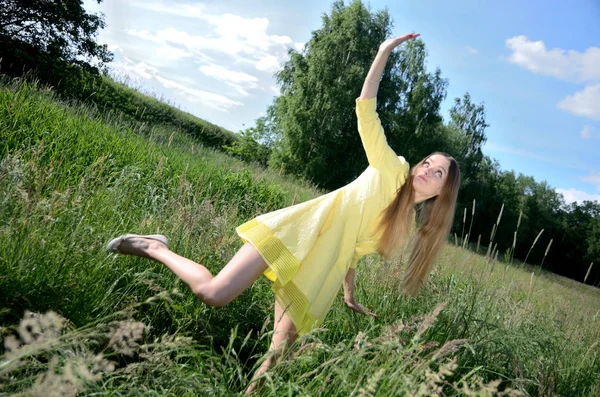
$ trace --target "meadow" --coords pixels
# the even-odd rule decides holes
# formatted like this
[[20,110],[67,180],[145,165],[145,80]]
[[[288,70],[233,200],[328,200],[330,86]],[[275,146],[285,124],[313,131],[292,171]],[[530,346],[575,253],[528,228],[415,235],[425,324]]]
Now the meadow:
[[[273,298],[268,280],[262,278],[241,296],[223,308],[212,308],[200,303],[166,267],[148,260],[106,254],[105,244],[121,233],[162,233],[169,237],[172,250],[218,271],[242,244],[233,229],[253,216],[315,197],[322,193],[311,186],[206,148],[177,125],[144,123],[114,111],[106,112],[88,103],[64,102],[48,88],[20,80],[0,80],[0,334],[3,341],[0,359],[0,395],[124,395],[241,395],[267,351],[272,325]],[[539,270],[539,266],[503,263],[454,244],[451,238],[423,291],[415,300],[400,294],[403,257],[385,263],[374,256],[360,261],[357,279],[357,300],[379,315],[376,319],[357,315],[345,307],[340,296],[323,324],[296,343],[268,375],[258,396],[414,396],[445,395],[600,396],[600,289]]]

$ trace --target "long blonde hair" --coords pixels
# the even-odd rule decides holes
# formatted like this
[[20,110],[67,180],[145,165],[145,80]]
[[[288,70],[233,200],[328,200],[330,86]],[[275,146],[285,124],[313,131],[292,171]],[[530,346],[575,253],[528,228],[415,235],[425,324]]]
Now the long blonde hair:
[[419,293],[422,283],[426,281],[435,258],[442,247],[450,231],[454,216],[457,197],[460,184],[460,172],[456,160],[446,153],[440,152],[435,152],[423,159],[412,169],[406,181],[397,192],[395,198],[382,212],[378,229],[383,231],[379,241],[378,252],[385,258],[391,257],[407,238],[415,215],[414,203],[413,170],[421,165],[430,157],[435,154],[445,156],[450,162],[447,178],[438,196],[433,197],[423,202],[417,223],[419,229],[415,239],[414,245],[405,274],[401,291],[411,296],[415,296]]

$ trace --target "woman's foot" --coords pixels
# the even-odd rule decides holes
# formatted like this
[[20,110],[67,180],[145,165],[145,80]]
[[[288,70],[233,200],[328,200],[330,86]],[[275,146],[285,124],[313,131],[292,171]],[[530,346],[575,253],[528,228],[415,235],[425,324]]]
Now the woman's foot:
[[133,255],[152,259],[152,253],[157,250],[168,248],[168,241],[166,237],[161,235],[149,235],[145,236],[143,235],[127,234],[114,239],[108,243],[107,248],[108,252],[113,252],[125,255]]

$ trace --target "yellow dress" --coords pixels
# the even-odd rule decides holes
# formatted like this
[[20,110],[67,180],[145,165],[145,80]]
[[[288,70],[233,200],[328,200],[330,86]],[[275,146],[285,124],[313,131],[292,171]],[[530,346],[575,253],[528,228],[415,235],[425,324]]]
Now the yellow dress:
[[393,200],[398,189],[404,184],[409,172],[409,166],[403,157],[397,156],[388,144],[376,110],[376,97],[364,100],[356,99],[356,112],[358,120],[358,129],[369,163],[368,168],[356,179],[347,185],[329,193],[306,202],[261,215],[237,227],[236,231],[244,242],[250,242],[259,252],[269,266],[264,275],[273,282],[272,288],[279,303],[290,316],[300,335],[319,325],[332,305],[349,268],[354,268],[359,258],[376,251],[378,236],[376,228],[381,211]]

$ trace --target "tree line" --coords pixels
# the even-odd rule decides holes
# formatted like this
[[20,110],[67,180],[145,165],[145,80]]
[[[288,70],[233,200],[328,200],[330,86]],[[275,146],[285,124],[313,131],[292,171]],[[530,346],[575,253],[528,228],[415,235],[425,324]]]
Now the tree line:
[[[480,250],[492,258],[508,261],[517,259],[541,266],[556,273],[595,285],[600,283],[600,266],[590,266],[600,261],[600,206],[599,202],[566,203],[563,197],[544,181],[538,182],[532,177],[501,169],[497,161],[481,153],[486,139],[486,109],[483,103],[475,103],[468,93],[455,99],[448,118],[442,116],[440,108],[447,95],[448,81],[439,69],[427,71],[427,48],[422,40],[409,43],[391,55],[380,83],[377,109],[391,147],[413,164],[433,151],[444,151],[456,158],[461,167],[462,181],[451,240]],[[393,21],[387,10],[372,12],[359,0],[348,3],[334,1],[329,14],[322,15],[322,26],[313,33],[302,51],[289,50],[289,59],[275,76],[282,91],[254,126],[243,131],[235,140],[226,131],[210,125],[200,128],[190,120],[175,119],[167,109],[158,108],[146,115],[160,122],[174,123],[209,145],[216,146],[249,161],[253,161],[311,182],[326,190],[336,189],[357,177],[368,166],[356,128],[355,100],[380,43],[392,35]],[[113,58],[107,47],[96,43],[97,32],[105,26],[102,15],[88,14],[78,0],[0,0],[0,72],[14,77],[35,69],[37,78],[56,87],[66,97],[96,101],[138,118],[140,102],[105,83],[106,66]]]

